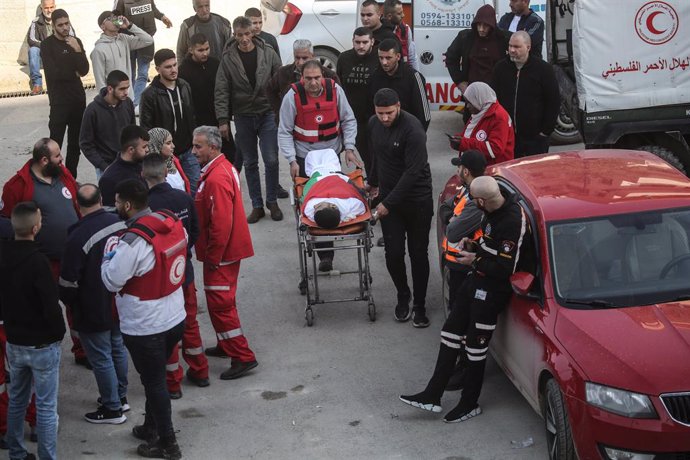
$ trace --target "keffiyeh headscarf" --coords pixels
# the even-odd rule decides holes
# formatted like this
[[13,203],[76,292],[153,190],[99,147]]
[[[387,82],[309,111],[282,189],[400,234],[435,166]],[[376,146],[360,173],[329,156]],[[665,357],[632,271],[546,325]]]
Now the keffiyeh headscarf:
[[[169,131],[163,128],[156,127],[149,130],[148,133],[150,137],[149,144],[149,154],[161,154],[161,151],[166,139],[171,135]],[[176,175],[177,171],[173,161],[173,156],[165,158],[168,173]]]

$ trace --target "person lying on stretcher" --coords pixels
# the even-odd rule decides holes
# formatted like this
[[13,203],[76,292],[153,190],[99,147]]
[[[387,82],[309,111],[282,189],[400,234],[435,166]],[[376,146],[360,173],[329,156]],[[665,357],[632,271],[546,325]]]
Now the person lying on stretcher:
[[305,172],[310,178],[304,187],[302,195],[303,199],[301,210],[304,215],[322,228],[331,229],[338,227],[342,223],[347,222],[366,212],[368,205],[364,192],[351,182],[348,176],[340,172],[341,167],[337,154],[331,149],[310,151],[305,160]]

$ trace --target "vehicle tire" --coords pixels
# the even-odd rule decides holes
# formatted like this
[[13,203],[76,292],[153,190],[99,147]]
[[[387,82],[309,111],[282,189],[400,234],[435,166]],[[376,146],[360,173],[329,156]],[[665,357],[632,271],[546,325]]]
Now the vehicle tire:
[[371,301],[368,305],[368,312],[369,320],[372,322],[376,321],[376,308],[374,303],[372,302]]
[[685,174],[686,171],[682,163],[678,157],[670,150],[664,147],[657,145],[645,145],[636,148],[636,150],[645,151],[649,152],[655,155],[664,160]]
[[448,267],[444,265],[442,269],[442,306],[444,313],[444,318],[447,319],[450,313],[449,296],[449,277],[450,275]]
[[319,60],[322,65],[328,69],[334,72],[336,71],[336,66],[338,58],[338,55],[332,51],[324,48],[316,48],[314,51],[314,57]]
[[314,323],[314,314],[312,309],[311,308],[307,308],[305,312],[305,317],[307,324],[308,327],[312,327]]
[[567,411],[560,388],[555,379],[551,379],[546,383],[542,401],[542,412],[545,423],[547,446],[550,460],[575,460],[577,456],[574,448],[570,426]]
[[559,113],[557,118],[556,125],[550,139],[554,145],[567,145],[577,143],[583,141],[580,133],[567,112],[564,104],[562,102]]

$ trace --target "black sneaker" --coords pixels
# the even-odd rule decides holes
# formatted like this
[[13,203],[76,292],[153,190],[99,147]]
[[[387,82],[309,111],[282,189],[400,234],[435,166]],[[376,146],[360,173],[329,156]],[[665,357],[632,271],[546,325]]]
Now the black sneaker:
[[[131,408],[126,397],[124,397],[120,399],[121,405],[121,411],[124,413],[130,411]],[[98,396],[97,403],[100,406],[98,407],[103,406],[102,399],[103,398],[99,397]]]
[[383,236],[379,238],[378,239],[376,242],[376,246],[379,247],[384,247],[385,245],[385,240]]
[[321,272],[330,272],[333,268],[333,264],[332,259],[322,259],[319,264],[318,269]]
[[201,378],[194,376],[190,373],[190,369],[188,369],[186,373],[186,376],[189,381],[195,385],[199,387],[207,387],[210,385],[210,381],[208,377],[206,378]]
[[102,406],[97,409],[97,411],[85,414],[84,416],[85,420],[91,423],[98,424],[122,424],[128,419],[123,415],[121,410],[113,411],[109,410]]
[[288,198],[289,196],[289,192],[283,188],[279,183],[276,190],[276,196],[281,199]]
[[409,297],[404,298],[398,297],[398,302],[395,308],[395,320],[401,322],[405,322],[409,320],[411,315],[411,312],[409,304]]
[[413,327],[418,328],[425,328],[429,326],[430,322],[425,313],[425,311],[421,310],[413,309],[412,314],[412,319]]
[[220,379],[225,380],[231,380],[236,379],[244,375],[251,370],[258,366],[258,362],[255,360],[248,362],[233,361],[230,368],[225,371],[220,375]]
[[157,458],[173,460],[177,460],[182,458],[182,455],[179,446],[176,441],[171,442],[164,445],[160,440],[153,443],[140,444],[137,449],[137,453],[141,456],[147,458]]
[[482,411],[479,405],[475,405],[472,409],[465,409],[458,405],[458,406],[446,414],[443,421],[447,423],[455,423],[462,422],[479,415],[483,412]]
[[426,396],[424,392],[413,395],[402,395],[398,398],[403,402],[411,406],[424,410],[432,412],[437,413],[441,412],[442,410],[440,399],[433,399]]

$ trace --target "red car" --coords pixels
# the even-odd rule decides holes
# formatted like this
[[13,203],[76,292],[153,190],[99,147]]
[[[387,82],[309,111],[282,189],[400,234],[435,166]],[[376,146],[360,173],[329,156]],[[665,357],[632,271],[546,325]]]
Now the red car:
[[[690,459],[690,180],[660,158],[645,152],[617,150],[591,150],[535,156],[492,166],[486,171],[497,179],[501,187],[516,194],[529,219],[532,235],[511,282],[516,293],[503,313],[491,344],[493,357],[529,403],[544,418],[550,459]],[[450,178],[439,200],[452,196],[457,190],[458,176]],[[445,226],[440,222],[439,236]]]

